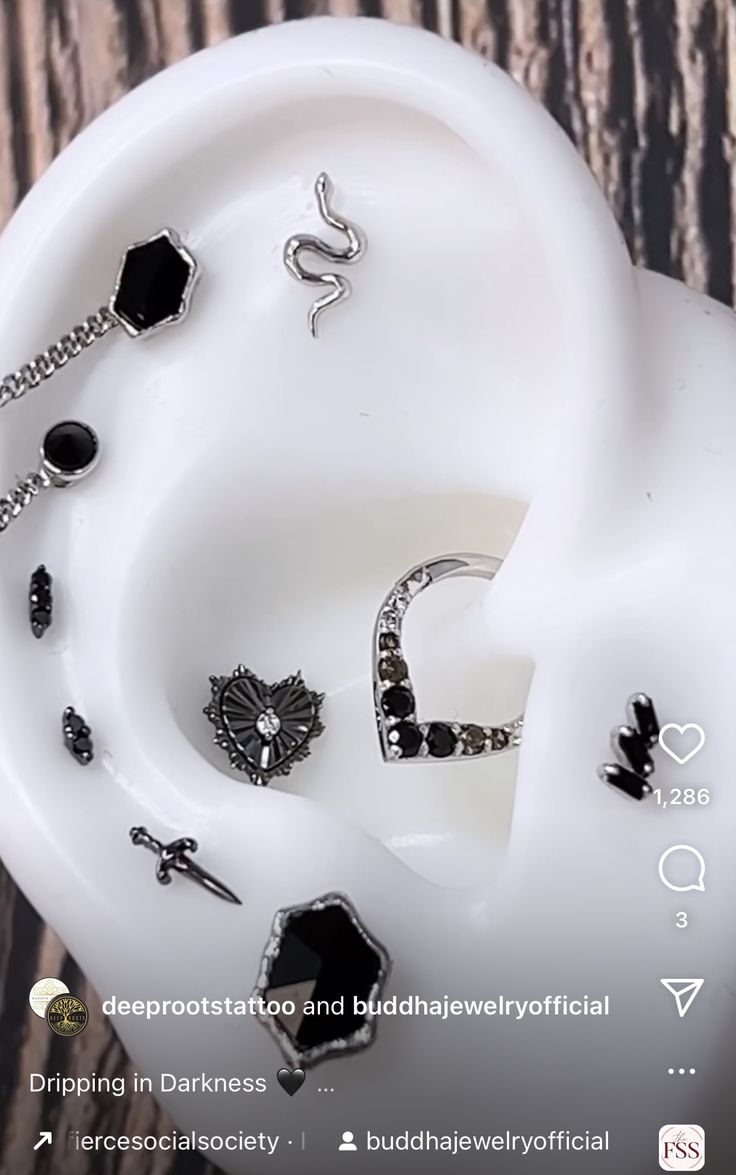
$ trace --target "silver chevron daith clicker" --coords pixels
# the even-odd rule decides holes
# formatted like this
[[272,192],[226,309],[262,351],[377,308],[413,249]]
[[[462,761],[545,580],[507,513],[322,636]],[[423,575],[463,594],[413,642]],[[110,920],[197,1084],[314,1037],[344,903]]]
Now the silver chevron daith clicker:
[[475,723],[448,721],[423,721],[418,718],[416,696],[404,650],[402,632],[405,615],[413,599],[433,584],[449,578],[476,577],[493,580],[501,567],[502,559],[481,554],[451,554],[432,559],[409,570],[391,589],[379,611],[374,632],[373,677],[376,719],[382,755],[387,762],[428,762],[451,758],[467,760],[495,755],[520,745],[523,722],[522,715],[502,725],[482,725]]

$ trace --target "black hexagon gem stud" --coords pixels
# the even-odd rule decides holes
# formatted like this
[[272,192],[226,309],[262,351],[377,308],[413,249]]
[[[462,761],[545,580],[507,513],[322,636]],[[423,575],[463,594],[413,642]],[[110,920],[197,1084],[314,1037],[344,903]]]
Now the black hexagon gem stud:
[[306,904],[277,910],[262,958],[260,972],[252,995],[265,1005],[257,1016],[271,1033],[290,1064],[306,1068],[334,1055],[341,1055],[368,1047],[374,1039],[381,998],[392,965],[386,949],[367,929],[350,900],[342,893],[328,893]]
[[42,638],[52,623],[53,613],[52,577],[42,563],[31,575],[29,590],[29,617],[31,629],[34,635],[38,639]]
[[172,228],[163,228],[148,239],[132,244],[123,255],[110,299],[34,357],[0,379],[0,408],[17,400],[41,384],[117,326],[121,326],[132,338],[150,334],[167,325],[179,322],[186,314],[199,271],[198,263]]
[[62,726],[65,745],[76,762],[83,766],[88,765],[94,759],[94,750],[90,728],[82,717],[71,707],[67,707],[64,711],[62,718]]
[[195,260],[172,229],[166,228],[147,240],[135,243],[128,248],[122,260],[109,306],[110,311],[130,335],[135,337],[152,332],[181,320],[187,311],[198,268]]

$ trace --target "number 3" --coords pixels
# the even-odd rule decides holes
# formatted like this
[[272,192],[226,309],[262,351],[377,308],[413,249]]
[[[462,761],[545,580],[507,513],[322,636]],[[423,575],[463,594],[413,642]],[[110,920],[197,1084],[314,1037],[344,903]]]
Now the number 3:
[[678,912],[676,916],[676,924],[677,928],[686,928],[688,925],[688,916],[686,912]]

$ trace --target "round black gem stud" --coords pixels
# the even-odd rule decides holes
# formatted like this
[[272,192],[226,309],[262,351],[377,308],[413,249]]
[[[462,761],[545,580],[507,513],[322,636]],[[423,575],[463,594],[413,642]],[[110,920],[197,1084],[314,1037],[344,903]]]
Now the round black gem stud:
[[176,321],[184,315],[196,268],[193,259],[183,247],[171,230],[165,230],[149,240],[132,245],[125,254],[117,281],[116,290],[110,305],[111,311],[131,334],[138,335]]
[[383,652],[395,650],[399,648],[399,640],[396,634],[388,632],[380,634],[379,639],[379,649]]
[[429,725],[426,738],[429,755],[435,758],[443,758],[451,756],[454,752],[457,745],[457,738],[450,725],[440,722],[434,722]]
[[408,688],[401,686],[392,686],[384,692],[381,698],[381,706],[386,716],[398,719],[406,719],[414,712],[415,704],[413,694]]
[[95,433],[88,425],[77,421],[64,421],[54,426],[47,432],[43,442],[42,453],[44,461],[54,470],[63,475],[80,476],[93,465],[98,455],[99,442]]
[[423,739],[420,729],[412,723],[406,722],[400,722],[392,729],[389,741],[391,746],[399,748],[402,758],[415,758],[419,753]]

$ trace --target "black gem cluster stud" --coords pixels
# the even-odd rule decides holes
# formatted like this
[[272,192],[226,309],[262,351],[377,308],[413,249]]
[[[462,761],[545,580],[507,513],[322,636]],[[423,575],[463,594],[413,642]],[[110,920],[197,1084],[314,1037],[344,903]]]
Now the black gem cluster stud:
[[64,711],[62,718],[62,724],[64,743],[75,761],[81,765],[85,766],[92,762],[94,755],[94,749],[90,728],[82,717],[71,707],[67,707]]
[[295,764],[309,755],[312,741],[324,731],[320,715],[325,695],[307,689],[300,672],[274,684],[268,684],[241,664],[229,677],[210,676],[212,700],[203,711],[215,728],[214,743],[228,752],[231,766],[245,773],[256,786],[266,786],[274,776],[286,776]]
[[131,245],[124,255],[116,281],[109,309],[129,334],[134,337],[149,333],[181,320],[187,311],[197,272],[196,262],[173,230],[165,229],[148,239]]
[[179,322],[186,315],[198,274],[198,265],[173,229],[164,228],[146,240],[132,244],[123,256],[109,302],[94,312],[35,357],[0,380],[0,408],[20,398],[49,378],[113,329],[120,326],[133,338],[149,334],[167,325]]
[[52,577],[42,563],[31,575],[29,590],[29,617],[31,629],[34,635],[38,640],[42,637],[51,625],[53,616]]
[[282,1005],[291,1002],[279,1015],[263,1015],[259,1017],[275,1038],[288,1062],[307,1068],[332,1055],[343,1054],[368,1047],[376,1034],[376,1016],[368,1005],[380,998],[390,971],[390,959],[384,947],[368,932],[350,901],[341,893],[329,893],[310,903],[277,911],[263,956],[260,972],[253,996]]
[[646,694],[640,693],[629,698],[626,709],[628,725],[615,728],[611,735],[611,744],[619,762],[601,764],[598,768],[598,776],[602,781],[628,797],[640,801],[652,794],[652,788],[648,780],[655,770],[651,750],[658,740],[660,727],[652,700]]
[[402,628],[405,615],[413,598],[432,584],[451,577],[472,576],[492,580],[503,562],[493,556],[475,555],[447,555],[417,566],[399,580],[386,598],[378,615],[374,635],[373,683],[377,726],[382,753],[386,761],[441,760],[452,758],[478,758],[502,752],[520,744],[523,721],[520,717],[502,726],[482,726],[470,723],[420,722],[417,717],[415,692],[410,677],[408,664],[402,648]]

